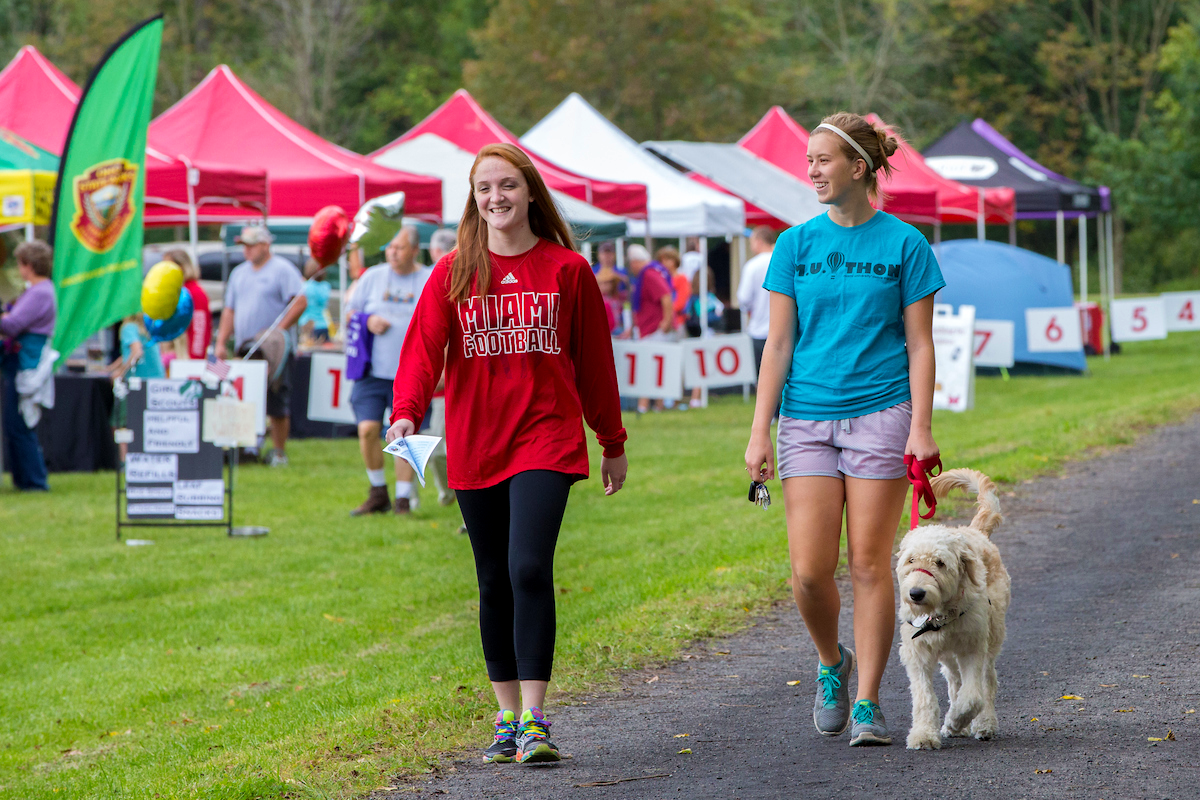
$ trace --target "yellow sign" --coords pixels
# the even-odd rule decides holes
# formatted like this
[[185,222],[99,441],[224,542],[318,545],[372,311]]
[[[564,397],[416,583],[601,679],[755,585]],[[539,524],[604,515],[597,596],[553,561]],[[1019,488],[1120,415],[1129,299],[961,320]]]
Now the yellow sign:
[[74,179],[74,195],[76,211],[70,227],[81,244],[90,251],[97,253],[107,252],[117,243],[135,212],[132,202],[139,166],[123,157],[99,162]]
[[56,173],[30,170],[0,170],[0,225],[31,223],[42,225],[49,224],[54,196],[54,189],[57,177]]

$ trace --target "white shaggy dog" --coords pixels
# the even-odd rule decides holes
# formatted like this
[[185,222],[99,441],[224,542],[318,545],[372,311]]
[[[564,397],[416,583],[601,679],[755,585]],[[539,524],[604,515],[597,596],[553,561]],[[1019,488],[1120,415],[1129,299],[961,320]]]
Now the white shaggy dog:
[[[908,674],[913,702],[912,727],[907,738],[908,749],[940,749],[942,736],[963,736],[969,733],[982,740],[996,736],[998,724],[995,708],[997,681],[995,662],[1005,639],[1005,616],[1010,600],[1010,579],[996,546],[988,538],[1002,520],[993,482],[986,476],[971,469],[954,469],[933,478],[930,484],[939,499],[955,487],[967,488],[977,494],[977,513],[968,527],[924,526],[913,530],[901,541],[896,570],[900,586],[900,619],[903,624],[900,656]],[[933,682],[934,668],[939,664],[947,682],[950,705],[939,733],[938,720],[940,709]]]

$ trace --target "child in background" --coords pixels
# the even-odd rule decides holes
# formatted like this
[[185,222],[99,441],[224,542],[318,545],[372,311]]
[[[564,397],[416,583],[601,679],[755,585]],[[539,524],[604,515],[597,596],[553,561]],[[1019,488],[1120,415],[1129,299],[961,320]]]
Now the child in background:
[[309,258],[303,271],[307,279],[304,284],[304,289],[307,305],[299,320],[301,336],[314,345],[329,342],[329,332],[328,321],[325,313],[331,293],[331,286],[317,274],[320,270],[320,265],[315,259]]
[[119,336],[121,347],[121,358],[109,365],[109,372],[116,378],[130,377],[147,378],[165,378],[165,372],[158,347],[152,345],[149,334],[143,322],[141,311],[125,318],[120,327]]
[[[700,301],[700,270],[696,271],[691,280],[691,293],[686,304],[684,314],[687,336],[695,338],[701,336],[701,312],[708,316],[708,335],[724,331],[724,305],[711,290],[715,283],[715,274],[711,267],[707,267],[709,288],[702,312]],[[701,391],[700,387],[692,387],[688,406],[679,405],[682,411],[688,407],[699,408],[702,404]]]

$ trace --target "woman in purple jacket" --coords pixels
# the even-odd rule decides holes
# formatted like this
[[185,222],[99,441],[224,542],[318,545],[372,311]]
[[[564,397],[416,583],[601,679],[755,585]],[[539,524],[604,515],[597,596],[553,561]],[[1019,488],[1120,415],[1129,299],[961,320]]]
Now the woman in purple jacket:
[[4,462],[12,473],[14,486],[19,490],[48,490],[47,470],[37,434],[28,427],[20,411],[16,382],[17,371],[37,368],[44,349],[49,347],[56,321],[56,297],[51,279],[52,249],[43,241],[22,242],[15,251],[20,277],[29,286],[5,313],[0,314],[0,415],[3,425]]

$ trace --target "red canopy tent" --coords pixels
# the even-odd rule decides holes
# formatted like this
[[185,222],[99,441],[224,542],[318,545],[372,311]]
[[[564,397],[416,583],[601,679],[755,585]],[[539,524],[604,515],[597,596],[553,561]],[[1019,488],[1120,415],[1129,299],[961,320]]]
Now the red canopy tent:
[[[896,132],[888,127],[899,143],[899,148],[889,160],[894,170],[891,179],[880,175],[880,186],[886,194],[897,190],[902,186],[928,187],[937,191],[937,220],[942,223],[973,223],[978,224],[982,240],[982,224],[999,224],[1008,225],[1015,220],[1015,192],[1012,188],[1002,187],[980,190],[943,177],[926,164],[923,157]],[[873,124],[886,127],[881,118],[872,113],[864,117]]]
[[352,215],[367,199],[398,191],[406,192],[405,214],[441,221],[441,180],[407,173],[377,165],[365,157],[331,143],[287,117],[242,83],[228,66],[221,65],[213,69],[193,90],[151,122],[148,142],[154,150],[190,160],[193,164],[210,163],[233,164],[245,169],[265,168],[269,178],[269,209],[272,216],[311,217],[325,205],[338,204]]
[[60,155],[81,93],[79,87],[32,46],[28,45],[21,48],[11,62],[0,71],[0,119],[5,127],[22,137],[48,151]]
[[589,178],[558,166],[531,151],[481,107],[465,89],[460,89],[430,115],[397,139],[370,154],[370,158],[379,157],[395,146],[425,134],[437,135],[474,155],[485,145],[501,142],[520,146],[534,163],[549,187],[615,215],[632,218],[645,219],[647,212],[647,188],[644,184],[610,182]]
[[[737,144],[810,185],[806,154],[810,134],[779,106],[774,106],[764,116]],[[937,189],[910,181],[886,181],[881,177],[881,187],[885,188],[884,210],[906,221],[932,224],[937,221]]]
[[[186,223],[190,221],[189,209],[205,206],[205,212],[196,219],[204,222],[264,215],[267,199],[266,171],[259,167],[236,167],[210,162],[191,162],[148,147],[146,165],[145,225]],[[61,155],[81,92],[78,86],[32,46],[25,46],[0,73],[0,123],[41,147]]]
[[702,185],[720,192],[743,200],[745,212],[745,226],[751,228],[761,225],[765,225],[776,230],[781,230],[791,227],[788,223],[780,220],[771,214],[705,176],[695,172],[686,172],[685,176]]

